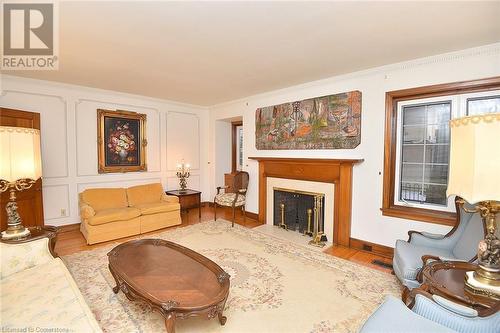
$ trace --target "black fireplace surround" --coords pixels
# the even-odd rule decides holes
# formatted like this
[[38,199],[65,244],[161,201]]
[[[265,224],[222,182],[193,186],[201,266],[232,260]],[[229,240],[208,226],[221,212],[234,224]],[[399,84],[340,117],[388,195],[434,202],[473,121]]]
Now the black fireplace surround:
[[[274,225],[280,226],[281,222],[281,204],[284,204],[284,220],[289,230],[294,230],[303,233],[307,231],[308,223],[308,215],[307,210],[312,209],[311,222],[311,231],[314,227],[314,209],[315,197],[317,194],[300,191],[289,190],[285,189],[278,189],[274,188],[274,205],[273,209],[274,215]],[[324,231],[324,211],[325,197],[322,195],[321,204],[320,219],[321,223],[319,227]]]

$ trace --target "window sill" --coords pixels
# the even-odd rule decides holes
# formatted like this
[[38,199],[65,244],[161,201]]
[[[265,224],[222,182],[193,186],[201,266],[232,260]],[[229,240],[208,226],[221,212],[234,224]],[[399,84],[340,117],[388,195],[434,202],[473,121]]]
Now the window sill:
[[382,215],[387,216],[406,219],[429,223],[451,226],[455,226],[456,222],[456,213],[447,212],[417,208],[393,205],[387,208],[381,208]]

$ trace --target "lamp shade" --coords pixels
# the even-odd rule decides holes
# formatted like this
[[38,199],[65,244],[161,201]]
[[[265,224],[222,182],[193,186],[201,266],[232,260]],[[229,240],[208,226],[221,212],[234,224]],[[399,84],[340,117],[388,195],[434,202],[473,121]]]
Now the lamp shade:
[[16,127],[0,126],[0,179],[10,182],[25,178],[36,180],[42,176],[40,140],[40,130],[29,128]]
[[451,134],[450,161],[450,165],[447,195],[459,195],[470,203],[475,203],[488,200],[500,201],[500,113],[485,114],[487,115],[465,117],[456,119],[450,121]]

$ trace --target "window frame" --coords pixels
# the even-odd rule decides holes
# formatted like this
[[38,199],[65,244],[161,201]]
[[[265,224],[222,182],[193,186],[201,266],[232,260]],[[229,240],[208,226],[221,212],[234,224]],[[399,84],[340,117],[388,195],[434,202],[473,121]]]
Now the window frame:
[[234,173],[238,171],[238,160],[237,162],[238,156],[238,128],[243,126],[243,121],[235,121],[231,122],[231,131],[232,149],[231,147],[232,152],[231,161],[231,172]]
[[491,91],[500,89],[500,77],[493,77],[482,79],[457,82],[427,86],[386,92],[386,102],[384,148],[384,171],[383,178],[382,215],[431,223],[453,226],[456,222],[456,213],[454,212],[410,206],[396,204],[394,200],[395,196],[396,175],[397,137],[398,131],[400,130],[398,116],[398,103],[400,102],[452,95]]
[[447,198],[447,205],[430,204],[419,204],[410,202],[406,202],[400,198],[400,193],[401,173],[402,153],[403,147],[402,143],[403,135],[403,130],[402,126],[403,122],[402,117],[403,108],[408,106],[427,105],[450,103],[450,115],[451,119],[455,118],[460,115],[455,114],[459,103],[458,98],[455,96],[444,95],[444,96],[425,98],[414,100],[408,100],[397,102],[397,128],[399,129],[396,134],[396,147],[395,174],[394,203],[401,206],[427,209],[440,211],[453,212],[455,211],[455,202],[453,198]]

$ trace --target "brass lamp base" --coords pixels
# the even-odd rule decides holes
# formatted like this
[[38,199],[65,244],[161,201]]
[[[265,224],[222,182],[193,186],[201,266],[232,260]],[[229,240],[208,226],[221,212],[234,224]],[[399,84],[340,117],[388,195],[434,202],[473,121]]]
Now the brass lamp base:
[[13,229],[8,229],[2,232],[1,234],[1,238],[4,239],[18,239],[27,237],[31,234],[30,233],[29,229],[22,227],[23,228]]
[[483,270],[479,267],[478,271],[470,271],[466,273],[465,278],[465,290],[470,293],[481,296],[492,298],[500,301],[500,285],[499,280],[485,278],[478,273],[479,270]]

